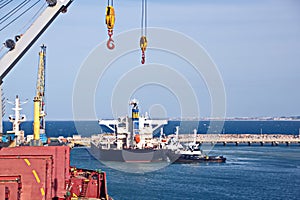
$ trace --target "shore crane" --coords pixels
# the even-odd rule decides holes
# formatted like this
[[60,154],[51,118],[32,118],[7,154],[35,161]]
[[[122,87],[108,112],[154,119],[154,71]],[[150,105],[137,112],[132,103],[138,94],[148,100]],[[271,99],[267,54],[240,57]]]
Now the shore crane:
[[[4,46],[10,50],[0,58],[0,97],[2,97],[2,86],[3,80],[6,76],[24,55],[38,39],[43,33],[51,24],[61,13],[65,13],[70,5],[74,0],[45,0],[48,5],[35,20],[27,30],[23,33],[19,33],[15,36],[15,40],[9,39],[4,42]],[[43,109],[44,103],[44,96],[40,96],[44,93],[38,93],[34,99],[35,110],[39,110],[34,113],[34,119],[39,122],[34,123],[34,136],[35,140],[40,140],[40,138],[37,134],[39,133],[44,134],[45,126],[44,118],[45,114]],[[140,46],[142,53],[142,58],[141,63],[144,64],[145,62],[145,53],[147,46],[147,0],[142,0],[142,10],[141,31]],[[115,46],[112,38],[114,25],[115,21],[115,13],[113,5],[113,0],[108,0],[108,5],[106,9],[106,23],[108,30],[109,40],[108,38],[107,45],[108,49],[112,50]],[[3,133],[2,117],[2,113],[0,113],[0,133]],[[44,85],[39,85],[40,88],[36,88],[40,92],[44,89]],[[0,102],[0,112],[2,112],[2,105]]]
[[[61,13],[65,13],[70,4],[74,1],[72,0],[63,0],[59,1],[55,0],[46,0],[48,5],[43,12],[39,15],[31,26],[27,29],[25,33],[18,35],[16,40],[9,39],[5,42],[5,46],[10,50],[0,58],[0,98],[2,95],[2,86],[3,80],[6,76],[12,69],[31,47],[51,24]],[[44,118],[44,93],[43,94],[44,87],[44,83],[40,76],[38,82],[40,81],[39,86],[37,89],[37,94],[34,100],[34,116],[36,123],[34,123],[34,144],[40,144],[40,133],[44,134],[45,127]],[[45,58],[45,53],[46,47],[40,52],[40,61]],[[3,131],[2,118],[2,114],[0,112],[0,133],[4,132]],[[2,105],[0,102],[0,111],[2,111]]]
[[39,53],[39,59],[38,72],[36,90],[36,96],[35,96],[33,101],[34,101],[34,136],[32,144],[34,146],[39,146],[47,142],[47,139],[45,131],[45,118],[46,114],[45,109],[45,79],[46,59],[46,47],[47,46],[43,45],[41,46],[41,50]]

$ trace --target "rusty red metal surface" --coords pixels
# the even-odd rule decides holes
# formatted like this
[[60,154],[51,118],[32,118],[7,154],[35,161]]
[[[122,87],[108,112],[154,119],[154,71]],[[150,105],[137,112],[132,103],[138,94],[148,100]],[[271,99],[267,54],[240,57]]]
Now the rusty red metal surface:
[[22,146],[21,147],[7,148],[0,148],[0,199],[15,200],[32,200],[36,199],[41,200],[64,199],[69,199],[79,197],[99,199],[109,199],[106,186],[106,176],[105,172],[98,172],[90,170],[78,169],[70,167],[70,148],[65,146],[38,147]]

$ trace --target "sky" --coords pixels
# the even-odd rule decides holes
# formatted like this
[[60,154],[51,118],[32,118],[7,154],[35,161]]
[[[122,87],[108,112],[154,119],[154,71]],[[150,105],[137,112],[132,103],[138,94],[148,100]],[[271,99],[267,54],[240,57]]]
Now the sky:
[[[148,27],[157,27],[172,30],[186,36],[202,47],[215,64],[223,82],[226,96],[226,117],[300,116],[300,94],[299,90],[300,66],[300,3],[296,0],[255,0],[249,1],[227,0],[214,0],[168,1],[148,0]],[[12,101],[17,94],[23,100],[29,99],[27,104],[23,105],[23,112],[31,120],[33,115],[33,101],[37,76],[38,54],[41,44],[45,44],[47,48],[46,97],[47,120],[73,120],[74,85],[82,67],[99,45],[107,40],[107,30],[104,22],[106,1],[85,1],[75,0],[69,8],[67,13],[60,15],[6,77],[3,84],[4,98]],[[194,91],[200,108],[200,117],[210,117],[212,110],[212,101],[209,86],[203,77],[196,75],[191,64],[181,58],[170,53],[151,49],[151,35],[147,35],[149,42],[149,48],[146,52],[146,64],[156,63],[167,66],[179,73],[187,80]],[[113,63],[99,80],[95,94],[95,103],[94,107],[97,118],[110,118],[114,115],[112,105],[113,92],[119,80],[131,70],[140,67],[140,51],[137,50],[123,56]],[[176,94],[169,89],[158,84],[143,85],[132,93],[132,98],[138,98],[142,112],[149,112],[154,116],[180,117],[182,113]],[[141,1],[113,1],[116,13],[115,35],[121,34],[126,31],[140,28],[141,18]],[[16,30],[3,32],[0,38],[4,41],[10,34]],[[5,119],[12,113],[10,105],[6,105]],[[183,85],[178,81],[174,86],[179,88]],[[139,37],[136,41],[137,49],[139,48]],[[179,41],[174,40],[174,45],[180,45]],[[103,55],[99,55],[99,59],[105,59]],[[116,113],[122,115],[128,113]]]

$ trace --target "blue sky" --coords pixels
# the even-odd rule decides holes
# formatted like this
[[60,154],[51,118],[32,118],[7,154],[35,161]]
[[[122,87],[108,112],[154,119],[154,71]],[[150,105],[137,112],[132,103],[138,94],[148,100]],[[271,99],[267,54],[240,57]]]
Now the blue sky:
[[[242,1],[233,0],[195,1],[166,1],[148,0],[148,27],[161,27],[178,31],[192,38],[204,48],[218,67],[224,83],[226,94],[227,116],[283,116],[300,115],[300,94],[299,90],[300,64],[300,3],[295,0],[264,0]],[[35,96],[35,87],[39,46],[43,43],[47,45],[47,86],[46,91],[48,119],[72,119],[72,95],[74,82],[81,65],[95,47],[107,39],[107,32],[104,20],[106,1],[83,1],[75,0],[66,14],[62,14],[50,27],[4,80],[3,87],[5,98],[12,100],[17,93],[23,100],[27,99],[31,100],[23,107],[28,118],[32,118],[33,105],[31,99]],[[199,80],[188,71],[188,64],[175,60],[169,54],[148,51],[147,63],[151,60],[177,68],[182,67],[182,73],[191,81],[191,85],[196,89],[200,104],[201,117],[210,115],[210,98],[203,80]],[[115,1],[116,17],[115,34],[132,29],[140,27],[141,6],[139,1]],[[175,101],[158,87],[150,86],[141,89],[134,94],[141,102],[142,111],[147,111],[152,105],[163,104],[169,117],[174,117],[180,115]],[[113,80],[105,85],[101,85],[96,92],[96,100],[95,111],[99,118],[111,118],[110,92],[113,87],[117,72],[113,68],[104,80]],[[134,66],[138,65],[140,53],[123,58],[125,63],[130,63]],[[144,90],[164,94],[161,98],[154,97]],[[6,116],[11,113],[10,106],[6,105]],[[1,39],[9,37],[1,34]],[[151,42],[151,35],[147,36]]]

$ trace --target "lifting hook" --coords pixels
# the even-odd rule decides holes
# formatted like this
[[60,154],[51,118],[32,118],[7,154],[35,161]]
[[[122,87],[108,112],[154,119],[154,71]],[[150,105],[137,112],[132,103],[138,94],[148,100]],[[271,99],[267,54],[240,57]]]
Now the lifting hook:
[[111,38],[109,38],[107,42],[107,48],[111,50],[113,50],[115,47],[114,40]]
[[107,42],[107,47],[108,49],[113,50],[115,47],[114,40],[112,39],[113,31],[114,30],[109,29],[108,32],[109,38]]

